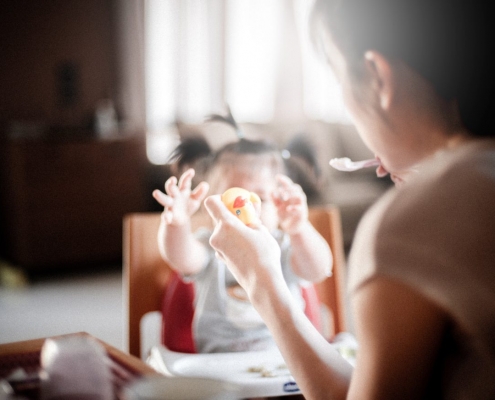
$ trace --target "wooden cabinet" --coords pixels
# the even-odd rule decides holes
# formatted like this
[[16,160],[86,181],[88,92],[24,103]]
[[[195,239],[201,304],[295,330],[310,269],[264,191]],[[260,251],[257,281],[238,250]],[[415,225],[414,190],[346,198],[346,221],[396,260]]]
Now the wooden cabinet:
[[147,159],[144,139],[128,138],[116,140],[41,141],[21,140],[6,142],[2,151],[2,206],[3,252],[10,261],[26,269],[37,269],[51,267],[69,267],[77,264],[111,262],[120,259],[122,252],[122,218],[126,213],[146,210],[150,195],[147,191],[146,182]]

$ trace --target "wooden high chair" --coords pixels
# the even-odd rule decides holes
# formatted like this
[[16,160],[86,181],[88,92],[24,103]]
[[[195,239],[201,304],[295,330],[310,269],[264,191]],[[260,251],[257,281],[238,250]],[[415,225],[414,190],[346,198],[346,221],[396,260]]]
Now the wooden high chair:
[[[160,256],[157,243],[157,234],[160,221],[160,213],[156,212],[127,214],[124,218],[123,235],[123,252],[124,274],[123,280],[124,320],[124,339],[127,343],[129,353],[137,357],[141,357],[141,341],[140,322],[143,316],[149,312],[162,310],[162,303],[167,284],[176,279],[174,273]],[[313,225],[328,242],[333,254],[333,275],[322,282],[315,285],[317,295],[312,301],[319,301],[322,311],[322,332],[327,339],[331,339],[334,335],[345,330],[344,283],[345,258],[343,244],[342,229],[339,209],[334,206],[310,207],[309,218]]]

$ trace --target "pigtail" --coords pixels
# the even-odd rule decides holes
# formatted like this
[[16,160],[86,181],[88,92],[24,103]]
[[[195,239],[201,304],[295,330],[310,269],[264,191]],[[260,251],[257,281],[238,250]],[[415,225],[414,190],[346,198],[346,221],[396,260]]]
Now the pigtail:
[[199,134],[191,134],[183,137],[179,145],[174,149],[169,157],[168,162],[172,167],[173,174],[178,177],[187,169],[193,167],[196,171],[196,177],[199,178],[203,175],[207,168],[208,160],[212,157],[213,152],[205,137]]
[[[274,142],[266,140],[254,140],[246,138],[243,132],[235,120],[228,106],[227,107],[227,115],[223,116],[218,114],[212,114],[205,118],[205,122],[220,122],[231,126],[234,130],[237,136],[238,140],[230,142],[216,150],[212,156],[209,168],[219,163],[235,165],[238,161],[239,156],[252,155],[266,157],[265,160],[269,160],[271,167],[275,173],[282,173],[284,170],[283,162],[278,148]],[[255,163],[252,167],[256,167]]]
[[212,121],[222,122],[233,127],[238,139],[243,139],[245,136],[243,131],[242,131],[237,123],[234,118],[232,114],[229,106],[227,104],[227,114],[228,115],[224,116],[217,114],[212,114],[207,117],[206,116],[205,122],[214,122]]

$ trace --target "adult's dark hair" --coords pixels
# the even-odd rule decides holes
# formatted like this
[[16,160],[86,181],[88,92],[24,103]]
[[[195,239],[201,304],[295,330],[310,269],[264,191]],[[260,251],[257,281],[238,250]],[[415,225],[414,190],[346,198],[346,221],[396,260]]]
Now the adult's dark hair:
[[478,0],[316,0],[311,16],[312,36],[317,41],[322,29],[328,32],[345,57],[354,73],[358,74],[365,50],[376,50],[391,59],[402,60],[429,81],[440,95],[447,100],[455,100],[459,107],[462,122],[474,136],[493,136],[495,128],[493,121],[495,83],[494,74],[495,66],[492,53],[494,46],[494,15],[489,2]]

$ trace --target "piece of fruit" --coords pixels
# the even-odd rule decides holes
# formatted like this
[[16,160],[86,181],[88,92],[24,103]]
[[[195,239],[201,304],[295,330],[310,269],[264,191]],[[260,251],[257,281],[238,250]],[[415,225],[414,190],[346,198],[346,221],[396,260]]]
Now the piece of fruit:
[[221,199],[222,201],[232,213],[238,217],[244,224],[249,225],[259,218],[259,213],[261,202],[261,200],[257,194],[242,188],[236,187],[228,189],[222,194]]

